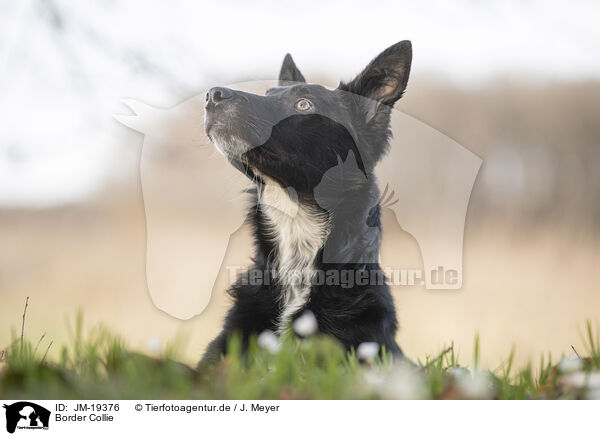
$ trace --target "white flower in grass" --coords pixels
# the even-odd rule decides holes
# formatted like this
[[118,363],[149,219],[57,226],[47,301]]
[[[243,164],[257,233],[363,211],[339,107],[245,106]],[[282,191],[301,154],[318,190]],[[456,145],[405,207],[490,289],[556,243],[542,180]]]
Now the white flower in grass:
[[375,391],[379,391],[383,387],[385,383],[385,378],[383,374],[378,370],[369,369],[364,371],[363,376],[366,387]]
[[270,330],[265,330],[259,335],[258,339],[258,343],[260,347],[274,354],[280,350],[281,345],[278,337],[275,333]]
[[456,366],[457,367],[452,367],[447,370],[448,374],[455,378],[470,376],[470,372],[468,369]]
[[382,394],[384,398],[389,399],[412,400],[429,399],[429,394],[424,376],[419,370],[408,366],[402,365],[393,369],[382,388]]
[[156,337],[149,337],[146,342],[146,346],[151,353],[158,354],[160,353],[163,347],[162,346],[162,342],[160,338]]
[[565,374],[570,373],[574,373],[582,370],[584,365],[582,359],[578,357],[574,356],[563,356],[561,360],[558,365],[558,369],[560,373]]
[[592,390],[600,390],[600,371],[596,371],[589,374],[588,384],[588,388]]
[[456,378],[457,386],[461,396],[466,399],[489,399],[493,397],[494,393],[493,381],[488,372],[479,371],[469,375],[463,375]]
[[356,351],[356,354],[359,359],[364,361],[371,362],[377,357],[380,347],[379,343],[373,342],[364,342],[360,343]]
[[587,377],[587,373],[580,371],[572,373],[564,375],[560,379],[560,383],[564,388],[569,389],[581,389],[586,387]]
[[293,326],[294,330],[299,336],[306,337],[310,336],[314,334],[318,331],[318,324],[315,315],[311,311],[307,310],[299,317],[293,322]]
[[597,371],[589,373],[586,373],[580,370],[579,372],[567,374],[560,378],[560,383],[564,388],[569,389],[581,389],[586,388],[592,391],[595,390],[600,390],[600,372]]

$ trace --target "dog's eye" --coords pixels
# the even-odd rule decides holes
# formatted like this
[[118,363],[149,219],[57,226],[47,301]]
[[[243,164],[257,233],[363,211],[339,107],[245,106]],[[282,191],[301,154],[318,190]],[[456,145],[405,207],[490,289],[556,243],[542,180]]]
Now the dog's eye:
[[310,110],[314,107],[311,101],[307,99],[303,98],[301,99],[300,99],[296,102],[295,107],[298,111],[305,112]]

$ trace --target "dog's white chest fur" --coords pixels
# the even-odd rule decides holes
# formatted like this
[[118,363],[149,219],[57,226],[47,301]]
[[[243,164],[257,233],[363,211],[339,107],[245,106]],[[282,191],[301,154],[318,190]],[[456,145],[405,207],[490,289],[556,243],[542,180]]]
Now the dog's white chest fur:
[[263,211],[272,227],[272,237],[277,247],[277,251],[274,264],[277,278],[282,288],[282,309],[279,321],[279,328],[280,332],[284,329],[291,316],[307,303],[314,274],[315,259],[319,249],[323,246],[328,230],[328,218],[312,208],[299,204],[296,200],[292,199],[294,192],[287,192],[276,183],[268,181],[260,196]]

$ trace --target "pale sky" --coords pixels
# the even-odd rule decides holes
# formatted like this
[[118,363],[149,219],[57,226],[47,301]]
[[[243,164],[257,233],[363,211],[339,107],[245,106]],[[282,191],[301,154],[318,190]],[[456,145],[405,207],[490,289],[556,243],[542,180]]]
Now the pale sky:
[[324,76],[348,79],[380,51],[401,39],[411,39],[414,45],[413,75],[433,74],[463,86],[477,85],[507,75],[532,81],[600,79],[600,31],[596,28],[600,13],[600,3],[592,1],[561,2],[545,1],[489,1],[345,2],[220,1],[209,4],[179,1],[160,2],[146,1],[90,3],[0,0],[0,139],[0,205],[11,206],[60,204],[83,198],[103,183],[108,173],[125,170],[119,167],[120,128],[111,115],[123,110],[118,101],[128,96],[159,106],[170,106],[212,85],[252,79],[273,79],[286,52],[290,52],[307,78]]

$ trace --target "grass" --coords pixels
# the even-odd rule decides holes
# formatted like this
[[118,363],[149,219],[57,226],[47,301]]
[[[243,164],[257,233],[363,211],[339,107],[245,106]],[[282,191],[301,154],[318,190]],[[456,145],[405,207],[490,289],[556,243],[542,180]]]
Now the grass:
[[44,335],[33,343],[25,336],[25,308],[20,336],[13,334],[14,341],[0,352],[0,398],[69,399],[354,399],[421,398],[444,399],[562,399],[598,398],[600,391],[600,341],[590,322],[586,323],[586,357],[565,358],[556,366],[550,356],[542,356],[537,365],[529,364],[518,370],[513,369],[514,349],[501,367],[491,371],[481,368],[479,358],[480,342],[476,335],[470,370],[461,365],[452,345],[434,357],[427,356],[414,367],[394,362],[388,356],[358,359],[356,352],[347,353],[331,338],[317,335],[301,340],[289,334],[282,339],[276,352],[261,348],[256,337],[251,340],[247,354],[241,353],[241,341],[235,337],[229,345],[228,356],[216,365],[198,371],[177,361],[177,345],[167,346],[159,356],[149,356],[130,350],[124,339],[102,327],[96,327],[85,335],[83,317],[80,312],[68,326],[69,342],[61,346],[56,359],[50,360],[47,355],[53,344]]

